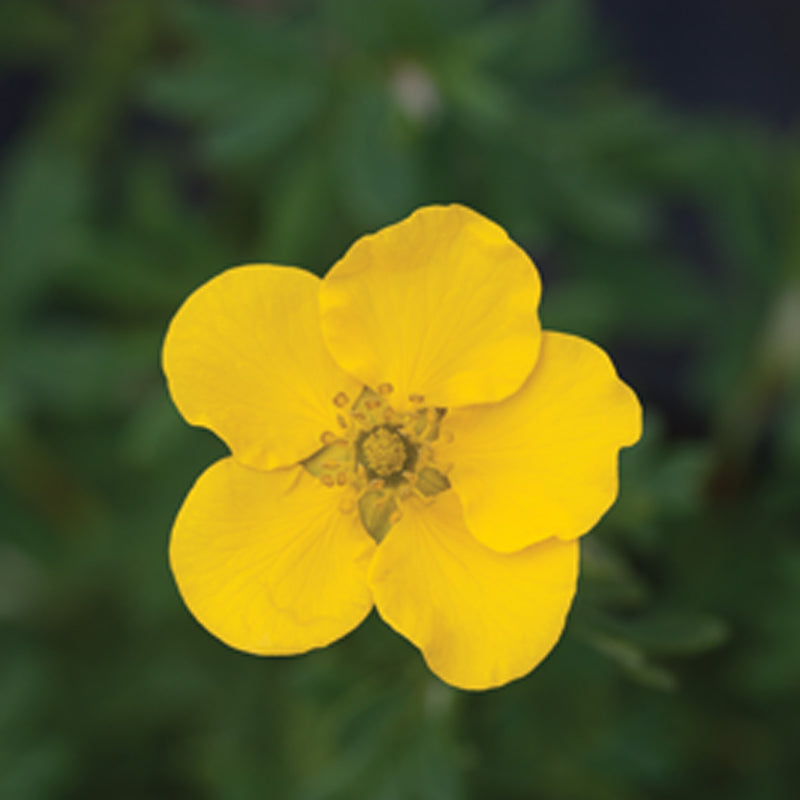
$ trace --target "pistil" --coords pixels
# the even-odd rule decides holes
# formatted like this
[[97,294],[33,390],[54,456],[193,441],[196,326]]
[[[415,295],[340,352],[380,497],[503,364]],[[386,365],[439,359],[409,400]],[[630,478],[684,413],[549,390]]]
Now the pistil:
[[341,513],[348,513],[356,507],[363,526],[376,541],[380,541],[403,514],[400,505],[413,495],[425,503],[434,502],[436,495],[451,488],[445,470],[437,466],[434,450],[447,409],[425,406],[422,394],[409,397],[416,407],[409,411],[398,413],[388,403],[394,389],[389,383],[379,385],[377,392],[367,388],[353,401],[341,391],[332,399],[337,411],[338,434],[326,430],[321,437],[323,448],[303,462],[304,467],[327,487],[347,490],[340,504]]

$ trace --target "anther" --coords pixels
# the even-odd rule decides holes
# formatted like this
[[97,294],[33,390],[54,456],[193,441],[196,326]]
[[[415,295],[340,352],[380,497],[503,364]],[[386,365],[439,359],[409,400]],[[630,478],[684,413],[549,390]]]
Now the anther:
[[379,394],[386,396],[390,394],[395,390],[391,383],[383,383],[377,386],[377,390]]
[[423,395],[419,394],[410,394],[408,399],[411,403],[418,404],[422,404],[425,399]]
[[334,397],[333,401],[336,406],[341,408],[345,407],[349,402],[349,398],[344,392],[340,392]]
[[328,445],[332,444],[338,440],[336,434],[330,431],[324,431],[319,438],[324,445]]

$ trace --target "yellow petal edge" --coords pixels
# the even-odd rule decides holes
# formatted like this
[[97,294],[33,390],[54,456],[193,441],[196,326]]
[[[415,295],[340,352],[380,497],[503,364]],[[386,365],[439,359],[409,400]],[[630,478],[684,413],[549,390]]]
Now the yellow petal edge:
[[352,631],[365,617],[373,605],[365,574],[376,547],[354,515],[339,512],[340,491],[324,487],[300,467],[266,472],[249,469],[226,457],[212,465],[201,475],[187,497],[174,523],[170,545],[170,563],[179,591],[190,611],[209,632],[233,648],[261,655],[295,654],[326,645]]
[[323,344],[319,325],[318,302],[319,278],[301,269],[269,265],[248,265],[227,270],[198,288],[184,303],[171,321],[163,346],[162,363],[172,398],[183,417],[190,423],[211,429],[225,441],[238,461],[264,470],[296,463],[321,447],[320,436],[325,430],[336,430],[336,408],[332,400],[340,391],[355,397],[362,386],[338,367]]
[[406,409],[411,396],[423,397],[427,405],[450,407],[498,401],[517,390],[535,364],[540,340],[540,325],[537,312],[541,288],[538,272],[527,254],[495,223],[463,205],[422,207],[404,220],[358,240],[324,278],[319,294],[323,335],[329,349],[342,368],[373,388],[390,383],[395,389],[392,401],[397,411]]
[[618,491],[618,449],[634,444],[642,434],[642,411],[636,395],[618,376],[606,352],[586,339],[545,330],[539,360],[521,390],[500,404],[457,410],[444,419],[445,442],[441,447],[441,458],[453,464],[449,478],[462,503],[468,528],[479,541],[500,552],[513,552],[550,537],[572,539],[588,532],[615,501]]
[[444,681],[461,689],[480,690],[496,687],[527,674],[545,658],[559,640],[575,591],[578,572],[578,543],[551,540],[511,555],[496,553],[477,542],[466,529],[456,495],[451,491],[441,494],[430,507],[414,501],[405,504],[403,517],[391,530],[377,551],[368,575],[379,614],[393,628],[421,650],[430,669]]

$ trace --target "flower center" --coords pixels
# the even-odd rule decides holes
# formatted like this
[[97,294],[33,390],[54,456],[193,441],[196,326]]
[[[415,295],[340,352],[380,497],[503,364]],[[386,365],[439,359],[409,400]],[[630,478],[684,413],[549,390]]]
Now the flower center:
[[424,502],[433,502],[436,495],[450,488],[446,467],[437,463],[435,448],[446,409],[424,406],[424,396],[411,395],[412,410],[396,412],[387,400],[394,390],[389,384],[383,384],[375,391],[366,387],[354,402],[341,391],[332,401],[336,407],[339,431],[324,431],[320,437],[323,448],[302,463],[306,470],[330,488],[340,487],[343,492],[340,509],[343,513],[351,513],[357,508],[362,524],[369,534],[379,542],[402,515],[401,503],[413,494]]
[[407,438],[398,432],[397,427],[383,424],[377,426],[366,432],[362,432],[356,442],[356,453],[358,461],[365,466],[368,477],[385,479],[398,478],[402,476],[402,472],[410,470],[416,460],[416,451]]

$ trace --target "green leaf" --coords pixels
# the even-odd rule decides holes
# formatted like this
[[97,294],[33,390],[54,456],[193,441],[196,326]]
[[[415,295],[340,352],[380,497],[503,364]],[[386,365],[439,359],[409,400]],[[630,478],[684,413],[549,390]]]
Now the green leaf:
[[386,89],[382,87],[359,87],[342,109],[334,144],[334,165],[342,198],[358,224],[368,229],[397,220],[411,211],[419,203],[419,177],[415,151],[399,126],[399,116],[392,106]]
[[212,163],[229,164],[251,163],[257,159],[274,152],[312,125],[315,118],[322,110],[326,92],[315,75],[308,78],[284,78],[270,86],[266,82],[244,108],[237,108],[224,119],[219,119],[205,136],[201,149],[204,154]]
[[30,146],[16,154],[0,199],[0,239],[3,243],[3,290],[0,294],[0,319],[6,322],[15,315],[20,314],[39,292],[45,288],[55,275],[66,268],[86,236],[88,189],[86,166],[80,159],[70,154],[42,146]]
[[614,662],[630,677],[642,684],[651,688],[670,692],[678,687],[673,675],[663,667],[654,664],[648,660],[643,650],[627,640],[603,634],[595,633],[589,637],[589,642],[600,652]]
[[729,634],[727,625],[717,617],[694,611],[680,611],[669,609],[626,619],[603,617],[596,620],[596,629],[613,638],[623,640],[633,646],[651,653],[662,655],[696,655],[718,647],[725,642]]

